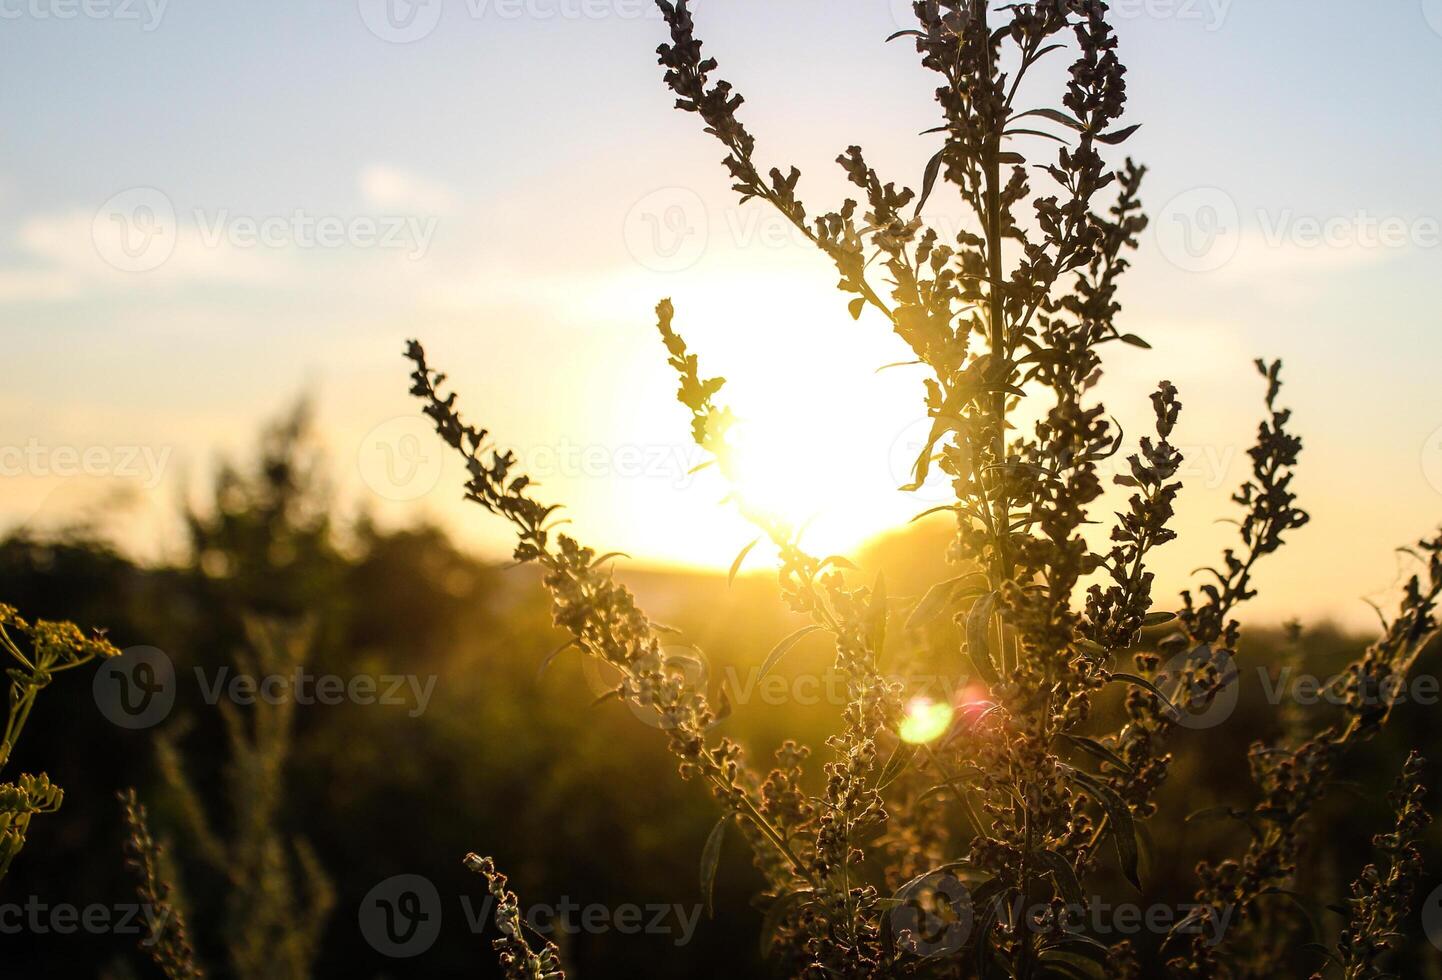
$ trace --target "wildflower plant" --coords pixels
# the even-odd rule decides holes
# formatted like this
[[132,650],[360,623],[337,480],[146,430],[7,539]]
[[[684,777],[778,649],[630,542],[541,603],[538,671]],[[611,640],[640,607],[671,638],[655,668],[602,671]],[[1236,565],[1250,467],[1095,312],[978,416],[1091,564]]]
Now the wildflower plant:
[[[217,702],[230,755],[222,773],[228,810],[223,824],[210,814],[180,748],[183,727],[159,734],[156,745],[160,773],[195,859],[193,871],[207,871],[221,880],[226,898],[223,933],[230,975],[240,978],[305,978],[311,976],[335,899],[333,884],[308,840],[288,835],[283,827],[287,766],[291,753],[296,705],[291,695],[259,699],[244,712],[229,700]],[[136,875],[140,900],[168,912],[159,935],[147,936],[142,945],[170,978],[198,976],[203,972],[184,933],[185,910],[179,896],[179,873],[164,860],[162,850],[151,838],[146,813],[131,790],[122,800],[130,832],[126,861]],[[253,616],[244,620],[251,652],[237,654],[238,669],[249,676],[282,676],[302,666],[309,647],[309,629]]]
[[[1165,938],[1165,966],[1145,967],[1136,948],[1077,928],[1070,917],[1120,880],[1141,889],[1141,828],[1156,815],[1175,730],[1237,683],[1238,608],[1256,595],[1255,569],[1309,519],[1291,488],[1302,445],[1280,400],[1281,362],[1257,361],[1266,391],[1249,477],[1234,495],[1240,537],[1174,605],[1156,597],[1152,554],[1172,542],[1183,455],[1171,441],[1183,408],[1180,391],[1163,379],[1150,394],[1153,429],[1132,445],[1091,394],[1113,345],[1149,346],[1119,326],[1117,290],[1146,222],[1139,199],[1145,168],[1111,156],[1139,127],[1126,121],[1127,76],[1103,0],[995,4],[982,0],[915,2],[916,27],[899,32],[937,79],[936,147],[915,190],[881,176],[854,145],[837,158],[857,196],[814,216],[801,201],[798,169],[766,166],[738,112],[744,102],[701,49],[689,3],[657,0],[671,38],[658,49],[667,87],[725,149],[724,166],[740,199],[772,205],[833,262],[852,317],[880,315],[925,368],[924,401],[932,426],[905,490],[915,490],[936,470],[951,482],[954,531],[948,554],[956,573],[918,597],[895,597],[844,557],[808,554],[800,531],[733,494],[732,501],[778,547],[781,598],[811,623],[779,642],[762,669],[769,669],[807,632],[829,633],[847,698],[841,730],[827,742],[820,793],[804,788],[811,749],[787,741],[766,773],[747,764],[741,746],[715,730],[730,711],[726,690],[705,690],[610,570],[610,558],[557,531],[557,504],[540,500],[513,457],[463,418],[419,342],[409,343],[413,390],[444,441],[465,458],[468,498],[516,527],[516,560],[539,565],[569,645],[612,666],[621,680],[609,696],[662,716],[682,777],[705,781],[723,810],[701,860],[708,893],[726,827],[740,830],[765,881],[765,949],[781,975],[814,978],[1119,976],[1272,977],[1292,961],[1302,941],[1264,913],[1264,898],[1289,889],[1310,813],[1348,749],[1386,724],[1395,688],[1437,633],[1436,604],[1442,585],[1442,534],[1413,550],[1424,570],[1407,585],[1399,613],[1348,676],[1346,719],[1307,737],[1253,748],[1249,760],[1259,799],[1242,817],[1255,832],[1238,857],[1199,865],[1195,907]],[[1311,954],[1347,977],[1375,976],[1417,877],[1418,763],[1409,762],[1399,794],[1397,830],[1377,839],[1383,862],[1361,873],[1338,950]],[[955,654],[986,687],[986,699],[932,740],[903,739],[902,687],[881,670],[915,629],[948,616],[963,639]],[[674,305],[661,301],[656,322],[698,445],[731,478],[723,379],[706,377],[677,329]],[[1126,461],[1113,483],[1132,492],[1099,546],[1087,538],[1114,458]],[[969,212],[968,228],[948,238],[925,223],[925,204],[946,192]],[[555,963],[528,951],[517,933],[503,950],[509,976],[555,975]],[[1038,90],[1038,64],[1071,58],[1060,93]],[[1114,688],[1126,701],[1123,723],[1102,732],[1098,702]]]
[[[40,620],[32,624],[21,617],[14,608],[0,603],[0,645],[13,664],[5,670],[10,681],[5,728],[0,744],[0,774],[7,766],[41,691],[48,687],[57,675],[80,667],[92,661],[118,656],[120,652],[98,632],[87,636],[72,623]],[[17,853],[23,848],[32,818],[37,814],[52,813],[61,807],[64,792],[44,774],[23,773],[13,782],[0,783],[0,878],[4,877]]]

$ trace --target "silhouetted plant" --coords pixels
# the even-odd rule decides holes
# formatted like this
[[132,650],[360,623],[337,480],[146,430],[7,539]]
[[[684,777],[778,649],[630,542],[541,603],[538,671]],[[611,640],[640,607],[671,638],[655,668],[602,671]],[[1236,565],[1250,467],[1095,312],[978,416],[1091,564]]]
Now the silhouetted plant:
[[[1104,1],[1074,0],[998,5],[979,0],[916,2],[913,39],[924,67],[938,75],[939,142],[916,191],[883,179],[855,146],[837,159],[861,195],[813,218],[797,196],[801,173],[758,163],[756,140],[736,116],[742,100],[702,52],[688,3],[657,0],[671,32],[659,55],[668,87],[726,149],[725,165],[742,200],[768,201],[834,262],[852,315],[880,314],[926,368],[925,403],[932,425],[907,490],[938,470],[951,480],[956,531],[949,554],[957,573],[910,604],[890,598],[882,579],[860,585],[848,559],[807,554],[800,530],[734,496],[741,510],[779,548],[782,597],[813,622],[777,645],[768,668],[806,631],[830,632],[848,701],[818,795],[801,789],[809,750],[788,741],[768,775],[746,767],[740,745],[714,731],[729,709],[726,691],[704,691],[609,569],[608,558],[554,530],[557,506],[537,500],[511,453],[490,447],[488,433],[465,422],[417,342],[409,344],[414,395],[468,468],[467,497],[516,526],[516,560],[541,564],[558,623],[580,650],[613,666],[622,679],[612,696],[661,716],[684,778],[703,777],[725,811],[702,857],[707,891],[725,826],[740,828],[766,881],[766,945],[783,975],[816,977],[1149,976],[1132,945],[1085,934],[1073,920],[1111,886],[1111,869],[1140,889],[1142,822],[1157,818],[1157,793],[1169,771],[1168,739],[1186,714],[1205,711],[1236,678],[1237,608],[1255,595],[1254,569],[1309,520],[1290,487],[1301,447],[1279,402],[1281,362],[1256,362],[1268,388],[1249,478],[1235,494],[1241,540],[1172,611],[1157,611],[1150,555],[1177,536],[1171,526],[1182,456],[1170,440],[1182,407],[1176,387],[1163,380],[1150,396],[1156,425],[1112,482],[1133,491],[1101,551],[1084,538],[1109,465],[1127,443],[1091,392],[1109,344],[1149,345],[1117,327],[1117,286],[1145,224],[1139,197],[1144,168],[1103,158],[1138,128],[1122,124],[1127,84]],[[1260,800],[1240,817],[1254,833],[1239,859],[1200,865],[1196,906],[1167,937],[1170,973],[1198,977],[1277,977],[1300,947],[1290,926],[1260,915],[1259,902],[1291,885],[1305,822],[1347,748],[1377,732],[1395,704],[1396,685],[1436,635],[1442,534],[1414,552],[1427,570],[1408,584],[1398,616],[1348,676],[1346,719],[1313,736],[1252,750],[1250,761]],[[965,657],[989,694],[935,740],[907,743],[901,685],[882,674],[882,659],[916,628],[946,614],[959,624]],[[1389,870],[1363,872],[1336,960],[1348,977],[1373,976],[1415,878],[1416,763],[1408,763],[1395,834],[1379,839]],[[704,377],[662,301],[657,320],[697,442],[732,476],[722,379]],[[1037,63],[1065,49],[1074,55],[1061,97],[1033,105],[1027,80]],[[924,205],[944,186],[968,209],[971,226],[948,240],[924,223]],[[955,895],[964,886],[966,909],[945,943],[924,943],[907,909],[944,917]],[[1098,733],[1097,699],[1115,685],[1125,689],[1125,723]],[[505,948],[510,976],[534,976],[540,968],[525,947]],[[1061,143],[1054,156],[1025,167],[1037,139]],[[1042,403],[1022,428],[1019,402]]]
[[[5,670],[10,681],[5,729],[0,742],[0,773],[8,763],[41,691],[50,685],[55,676],[95,660],[118,656],[120,652],[98,632],[86,636],[72,623],[40,620],[31,625],[11,606],[0,604],[0,646],[14,664]],[[23,849],[33,816],[57,811],[62,804],[64,793],[44,772],[37,774],[22,773],[15,782],[0,783],[0,880],[4,877],[16,855]],[[24,639],[18,644],[11,632]]]

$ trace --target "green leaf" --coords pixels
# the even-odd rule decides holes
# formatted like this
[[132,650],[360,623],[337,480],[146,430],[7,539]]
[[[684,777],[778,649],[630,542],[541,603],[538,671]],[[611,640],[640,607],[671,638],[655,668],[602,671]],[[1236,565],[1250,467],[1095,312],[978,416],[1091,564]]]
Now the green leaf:
[[991,655],[989,644],[990,622],[996,599],[996,593],[992,592],[983,596],[974,603],[968,615],[966,627],[967,653],[977,671],[989,685],[996,685],[1000,678]]
[[1104,744],[1092,738],[1064,733],[1062,737],[1084,751],[1096,758],[1106,762],[1124,773],[1130,773],[1134,770]]
[[921,747],[917,745],[903,742],[898,743],[877,779],[875,788],[878,792],[883,790],[903,774],[914,759]]
[[957,505],[943,505],[931,508],[916,515],[909,520],[908,523],[913,523],[931,515],[942,512],[955,512],[959,509]]
[[1127,334],[1120,337],[1121,341],[1130,345],[1145,349],[1152,349],[1152,345],[1140,337],[1134,334]]
[[1128,673],[1115,672],[1110,675],[1111,680],[1127,682],[1143,688],[1159,699],[1167,710],[1175,716],[1180,716],[1181,712],[1161,690],[1151,681],[1140,676]]
[[1085,905],[1086,897],[1079,880],[1071,863],[1061,855],[1051,850],[1040,851],[1038,857],[1052,874],[1057,884],[1059,891],[1066,902],[1075,905]]
[[811,624],[798,629],[781,640],[771,650],[763,662],[758,679],[764,678],[788,651],[806,636],[821,629],[818,625]]
[[964,575],[933,585],[918,603],[909,616],[904,629],[911,630],[920,628],[938,616],[948,605],[958,584],[969,576]]
[[1007,130],[1003,135],[1008,136],[1029,135],[1042,137],[1065,144],[1067,141],[1063,138],[1053,133],[1040,130],[1019,127],[1014,129]]
[[710,832],[703,848],[700,865],[700,887],[709,918],[714,918],[714,884],[719,862],[726,827],[732,818],[732,814],[727,814],[720,818]]
[[536,676],[538,682],[552,663],[560,654],[569,648],[577,645],[575,640],[573,639],[565,642],[545,657],[539,666]]
[[1098,141],[1108,145],[1118,145],[1122,143],[1142,127],[1138,124],[1111,133],[1095,135],[1095,139]]
[[1078,132],[1083,131],[1083,125],[1073,117],[1056,109],[1044,108],[1031,110],[1008,117],[1013,120],[1034,116],[1038,116],[1063,125]]
[[1138,870],[1139,854],[1134,821],[1128,806],[1112,789],[1090,774],[1080,770],[1072,770],[1073,778],[1096,800],[1108,817],[1122,872],[1129,882],[1140,892],[1141,886]]
[[595,708],[613,699],[620,699],[622,696],[622,689],[618,688],[608,691],[598,697],[592,701],[590,707]]
[[811,888],[802,888],[787,893],[777,898],[768,909],[763,920],[760,941],[760,952],[763,960],[768,957],[774,944],[774,938],[786,916],[793,908],[808,900],[814,893]]
[[1165,624],[1173,621],[1177,619],[1176,614],[1172,612],[1160,611],[1148,613],[1143,619],[1142,624],[1145,627],[1153,627]]
[[760,542],[761,538],[757,537],[748,544],[738,553],[731,566],[728,575],[728,585],[732,585],[746,557],[755,546]]
[[945,147],[942,148],[929,161],[925,171],[921,195],[916,205],[915,214],[919,215],[923,207],[933,191],[942,164]]

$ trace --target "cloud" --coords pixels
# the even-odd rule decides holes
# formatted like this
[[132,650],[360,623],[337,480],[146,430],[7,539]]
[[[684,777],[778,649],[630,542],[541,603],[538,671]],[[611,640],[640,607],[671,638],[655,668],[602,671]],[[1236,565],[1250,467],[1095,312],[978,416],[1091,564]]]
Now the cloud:
[[376,164],[365,168],[359,176],[359,187],[368,207],[412,214],[443,214],[452,211],[455,205],[455,195],[449,188],[438,182],[388,166]]

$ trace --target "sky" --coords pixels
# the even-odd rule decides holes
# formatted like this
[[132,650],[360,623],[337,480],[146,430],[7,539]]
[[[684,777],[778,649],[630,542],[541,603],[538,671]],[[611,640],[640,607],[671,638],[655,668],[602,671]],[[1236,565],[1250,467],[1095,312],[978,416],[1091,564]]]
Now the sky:
[[[177,502],[199,494],[219,457],[244,453],[261,425],[304,394],[313,400],[339,507],[394,523],[436,519],[481,555],[507,555],[506,529],[460,501],[461,467],[444,455],[408,397],[403,342],[417,336],[462,395],[462,406],[520,458],[587,541],[649,562],[725,568],[753,533],[719,502],[726,490],[698,462],[652,320],[657,299],[674,297],[679,327],[742,420],[749,488],[780,512],[811,524],[815,550],[843,550],[945,498],[933,488],[899,494],[923,421],[916,369],[875,370],[907,354],[879,319],[850,320],[832,269],[761,205],[734,202],[716,144],[673,107],[654,57],[665,26],[640,0],[353,0],[221,5],[182,0],[0,0],[0,324],[7,364],[0,396],[0,523],[46,528],[89,516],[147,559],[175,552]],[[1099,393],[1129,432],[1144,431],[1155,382],[1176,382],[1186,408],[1175,439],[1188,455],[1176,542],[1157,557],[1163,589],[1177,589],[1232,540],[1230,493],[1244,478],[1263,393],[1251,359],[1282,356],[1296,428],[1308,444],[1296,486],[1315,519],[1261,570],[1253,616],[1366,623],[1406,570],[1395,550],[1442,522],[1442,181],[1442,0],[1125,0],[1113,4],[1138,132],[1126,149],[1151,168],[1143,196],[1153,220],[1123,291],[1122,325],[1154,346],[1117,352]],[[748,101],[743,113],[765,163],[802,168],[801,196],[816,213],[847,196],[836,155],[855,142],[886,178],[915,183],[934,149],[932,81],[907,45],[882,41],[905,24],[905,0],[700,0],[697,32]],[[939,191],[927,211],[942,228],[962,210]]]

